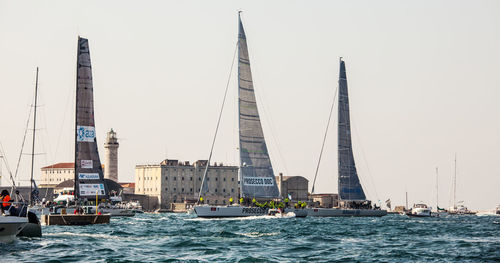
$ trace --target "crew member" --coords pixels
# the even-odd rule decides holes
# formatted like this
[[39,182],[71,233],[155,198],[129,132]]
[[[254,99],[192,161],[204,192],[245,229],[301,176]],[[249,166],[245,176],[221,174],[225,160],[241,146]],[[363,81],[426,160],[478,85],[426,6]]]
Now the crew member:
[[11,200],[8,190],[2,190],[1,194],[0,195],[1,205],[1,209],[2,213],[9,210],[12,201]]

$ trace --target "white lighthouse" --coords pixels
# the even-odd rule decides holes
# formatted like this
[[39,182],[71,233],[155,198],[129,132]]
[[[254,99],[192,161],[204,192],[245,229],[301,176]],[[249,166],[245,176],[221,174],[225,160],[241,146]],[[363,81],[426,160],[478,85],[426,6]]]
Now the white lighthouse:
[[110,179],[118,183],[118,151],[119,143],[115,133],[112,128],[107,134],[106,140],[104,145],[105,151],[105,161],[104,174],[104,178]]

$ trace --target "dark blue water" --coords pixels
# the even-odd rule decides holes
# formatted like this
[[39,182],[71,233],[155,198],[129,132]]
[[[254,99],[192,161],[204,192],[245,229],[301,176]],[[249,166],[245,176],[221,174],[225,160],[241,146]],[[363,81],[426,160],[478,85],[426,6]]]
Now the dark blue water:
[[199,219],[187,214],[143,214],[130,218],[113,218],[110,225],[76,226],[43,226],[44,237],[40,239],[18,239],[14,244],[0,245],[0,262],[202,262],[500,262],[500,217],[455,216],[444,218],[428,218],[418,219],[395,215],[390,215],[380,218],[255,218],[223,220]]

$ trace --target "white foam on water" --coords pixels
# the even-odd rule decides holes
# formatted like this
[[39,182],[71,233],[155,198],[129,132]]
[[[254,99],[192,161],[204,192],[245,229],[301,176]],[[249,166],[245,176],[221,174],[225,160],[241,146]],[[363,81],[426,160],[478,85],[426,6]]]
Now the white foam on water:
[[278,232],[268,233],[251,232],[249,233],[240,233],[238,234],[248,237],[256,238],[254,237],[272,236],[275,236],[279,234]]
[[99,239],[119,239],[119,237],[104,234],[100,234],[82,233],[64,232],[61,232],[57,233],[45,233],[44,236],[64,237],[64,236],[68,237],[72,236],[85,237],[91,237]]

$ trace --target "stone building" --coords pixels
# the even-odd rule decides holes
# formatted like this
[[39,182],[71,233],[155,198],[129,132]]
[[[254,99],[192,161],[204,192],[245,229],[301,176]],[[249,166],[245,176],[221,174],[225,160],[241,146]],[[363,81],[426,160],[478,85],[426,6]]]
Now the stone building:
[[312,201],[317,204],[315,206],[323,208],[327,208],[338,207],[339,205],[339,201],[338,194],[313,194],[311,195]]
[[116,136],[116,132],[114,132],[112,128],[107,134],[106,140],[104,145],[105,151],[105,155],[104,162],[106,169],[104,172],[104,178],[110,179],[118,183],[118,149],[119,145],[118,140]]
[[[197,161],[193,164],[176,160],[172,160],[166,159],[159,164],[153,165],[137,165],[135,169],[135,194],[144,194],[152,197],[156,197],[157,203],[157,208],[162,209],[170,210],[173,203],[194,203],[198,198],[199,191],[207,161]],[[208,192],[203,194],[204,202],[210,204],[227,204],[230,197],[237,199],[239,195],[238,180],[238,166],[227,166],[215,163],[209,166],[206,181],[208,188]]]
[[73,162],[69,163],[58,163],[41,168],[41,180],[39,184],[39,188],[47,188],[54,187],[63,182],[69,180],[74,180],[74,163]]
[[301,176],[283,176],[280,172],[280,176],[276,176],[276,181],[279,187],[282,198],[286,198],[290,195],[293,201],[308,201],[308,180]]

